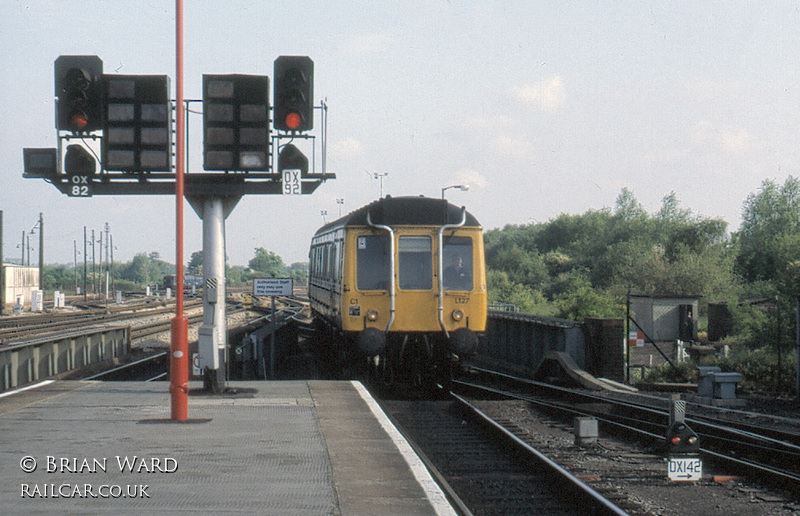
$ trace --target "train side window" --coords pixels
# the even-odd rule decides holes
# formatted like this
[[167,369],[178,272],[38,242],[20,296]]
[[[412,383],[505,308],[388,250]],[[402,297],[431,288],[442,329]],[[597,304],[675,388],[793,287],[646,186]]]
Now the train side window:
[[325,244],[323,247],[323,261],[322,266],[323,274],[326,279],[331,279],[330,262],[330,244]]
[[388,290],[390,279],[389,239],[387,235],[363,235],[357,237],[356,267],[357,277],[357,289],[362,290]]
[[399,288],[407,290],[430,290],[432,286],[432,249],[431,238],[427,236],[401,236],[398,241],[399,249],[399,262],[398,266],[399,282]]
[[443,286],[445,290],[473,290],[473,279],[472,240],[468,237],[451,237],[445,240],[443,250]]

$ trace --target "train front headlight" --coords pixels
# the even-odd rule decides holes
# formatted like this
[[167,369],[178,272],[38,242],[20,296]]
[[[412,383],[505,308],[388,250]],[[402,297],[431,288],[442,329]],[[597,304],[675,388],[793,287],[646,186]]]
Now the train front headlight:
[[462,311],[457,309],[452,312],[451,316],[454,321],[459,322],[463,319],[464,315]]
[[373,322],[377,321],[379,316],[379,314],[377,310],[370,310],[367,314],[367,320]]

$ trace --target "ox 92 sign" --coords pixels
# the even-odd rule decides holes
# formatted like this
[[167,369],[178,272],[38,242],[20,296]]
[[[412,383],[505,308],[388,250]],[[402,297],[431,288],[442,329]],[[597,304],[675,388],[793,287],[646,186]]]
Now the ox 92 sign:
[[88,176],[84,175],[74,175],[69,177],[70,185],[71,185],[68,191],[68,196],[77,197],[91,197],[92,195],[91,183]]
[[287,169],[282,172],[283,178],[283,195],[298,195],[302,194],[301,181],[301,170],[297,169]]

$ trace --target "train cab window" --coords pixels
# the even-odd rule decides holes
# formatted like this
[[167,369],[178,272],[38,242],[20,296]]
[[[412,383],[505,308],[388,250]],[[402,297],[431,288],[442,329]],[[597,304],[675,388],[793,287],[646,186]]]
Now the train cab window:
[[357,236],[356,268],[357,272],[357,289],[362,290],[388,290],[390,279],[389,237],[385,235],[375,236],[369,235]]
[[443,255],[443,286],[445,290],[472,290],[473,286],[473,281],[472,272],[473,268],[472,253],[472,240],[468,237],[451,237],[444,240]]
[[432,286],[432,249],[431,238],[426,236],[400,236],[398,241],[399,251],[398,263],[399,287],[405,290],[430,290]]

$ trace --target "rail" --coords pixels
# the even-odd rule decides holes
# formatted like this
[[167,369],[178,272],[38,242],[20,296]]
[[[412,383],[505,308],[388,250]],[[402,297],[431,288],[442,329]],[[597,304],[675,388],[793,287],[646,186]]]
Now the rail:
[[[458,387],[484,391],[529,402],[542,409],[564,414],[596,417],[606,430],[638,440],[650,440],[654,443],[664,443],[669,415],[667,410],[639,402],[612,398],[574,389],[546,384],[491,371],[482,371],[483,376],[493,379],[488,384],[466,381],[456,383]],[[778,433],[773,429],[773,436],[761,435],[756,428],[745,429],[735,428],[737,423],[730,421],[713,421],[710,417],[703,420],[687,414],[685,421],[700,437],[700,454],[707,459],[732,466],[740,472],[758,479],[762,482],[798,493],[800,489],[800,444],[796,444],[798,437],[795,432]],[[503,386],[499,387],[491,386],[497,382]]]
[[581,507],[585,509],[587,514],[603,514],[625,516],[627,513],[554,461],[520,438],[513,432],[474,405],[469,400],[451,392],[452,397],[466,407],[482,421],[498,432],[525,454],[533,458],[548,474],[553,480],[554,484],[559,486],[573,497],[582,500]]

